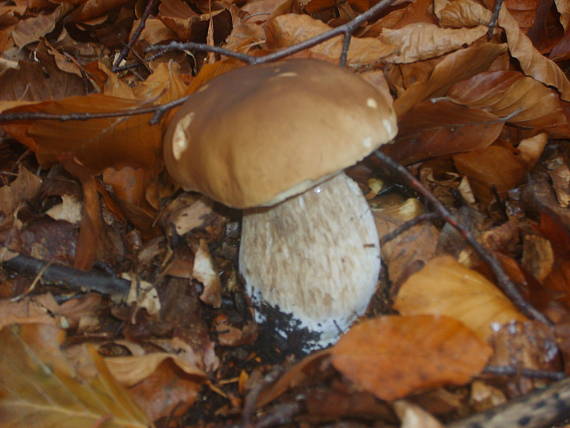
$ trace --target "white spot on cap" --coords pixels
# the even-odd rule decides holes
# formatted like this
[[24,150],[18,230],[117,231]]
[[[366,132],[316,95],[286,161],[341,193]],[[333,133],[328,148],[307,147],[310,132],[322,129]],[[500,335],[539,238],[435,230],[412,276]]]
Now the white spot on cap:
[[203,91],[207,89],[209,85],[207,84],[206,84],[202,86],[198,89],[197,93],[198,91],[198,93]]
[[172,149],[173,155],[176,160],[180,160],[181,156],[188,147],[187,129],[188,129],[196,113],[190,112],[180,120],[176,126],[173,136],[172,143]]
[[366,102],[366,103],[369,108],[376,109],[378,108],[378,104],[376,100],[372,98],[368,98]]
[[298,76],[298,73],[294,72],[286,72],[282,73],[275,77],[293,77]]
[[362,140],[362,144],[365,148],[369,149],[372,147],[373,139],[371,137],[367,137]]
[[383,119],[383,124],[386,131],[389,136],[394,137],[395,135],[395,131],[394,126],[393,126],[391,121],[387,119]]

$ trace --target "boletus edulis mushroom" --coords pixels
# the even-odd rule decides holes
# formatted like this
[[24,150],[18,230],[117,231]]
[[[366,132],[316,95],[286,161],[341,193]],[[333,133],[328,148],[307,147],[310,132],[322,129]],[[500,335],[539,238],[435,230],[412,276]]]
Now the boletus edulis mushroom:
[[317,339],[305,344],[305,351],[332,343],[366,308],[375,289],[380,268],[380,247],[373,216],[357,184],[343,173],[344,169],[356,163],[396,135],[397,125],[391,99],[357,74],[329,63],[310,59],[292,59],[283,62],[243,67],[219,76],[206,84],[181,107],[169,125],[164,140],[164,157],[167,169],[172,178],[186,190],[198,191],[227,206],[244,210],[243,217],[239,269],[246,282],[246,288],[258,310],[258,320],[264,320],[264,306],[291,315],[291,326],[275,333],[286,337],[306,327]]

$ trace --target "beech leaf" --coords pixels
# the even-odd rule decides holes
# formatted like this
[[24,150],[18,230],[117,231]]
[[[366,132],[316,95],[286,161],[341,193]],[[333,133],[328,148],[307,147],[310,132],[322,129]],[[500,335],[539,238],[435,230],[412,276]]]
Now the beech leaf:
[[359,387],[371,392],[381,399],[391,401],[424,389],[447,385],[461,385],[466,383],[483,369],[492,352],[490,347],[462,323],[452,318],[443,316],[419,315],[417,316],[385,316],[365,321],[353,327],[331,350],[332,364],[345,376]]
[[476,332],[481,339],[486,340],[492,335],[492,323],[504,324],[513,321],[523,321],[527,320],[502,293],[499,289],[480,274],[463,266],[450,256],[442,256],[433,259],[420,271],[411,276],[400,288],[394,307],[403,315],[433,314],[452,317],[462,322]]
[[473,28],[451,29],[441,28],[434,24],[418,23],[414,23],[399,29],[390,29],[386,28],[382,31],[381,40],[388,45],[397,46],[397,51],[383,59],[385,62],[400,63],[409,63],[432,58],[443,55],[456,50],[472,43],[487,33],[487,27],[481,25]]
[[3,329],[0,333],[0,341],[3,350],[0,356],[0,406],[1,422],[3,426],[38,428],[53,427],[64,428],[101,426],[107,428],[146,428],[152,425],[111,375],[103,360],[92,348],[88,353],[96,369],[96,376],[90,379],[80,379],[59,348],[65,336],[62,330],[50,326],[31,324],[29,325],[15,325]]
[[[331,30],[328,25],[307,15],[287,14],[275,17],[266,24],[267,45],[273,49],[284,48]],[[378,62],[383,58],[394,51],[394,46],[374,38],[362,38],[352,37],[347,62],[354,64],[372,64]],[[311,53],[337,62],[342,48],[342,37],[338,36],[309,49]]]
[[560,93],[563,100],[570,101],[570,83],[564,73],[555,62],[545,57],[534,47],[532,42],[521,30],[517,22],[503,4],[499,16],[498,23],[505,31],[507,38],[510,54],[518,60],[523,71],[527,75],[547,85],[555,87]]

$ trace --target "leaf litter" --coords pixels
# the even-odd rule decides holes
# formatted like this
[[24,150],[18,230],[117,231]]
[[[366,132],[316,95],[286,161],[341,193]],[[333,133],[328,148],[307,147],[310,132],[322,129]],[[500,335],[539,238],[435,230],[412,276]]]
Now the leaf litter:
[[[383,151],[407,166],[495,255],[526,298],[553,321],[550,327],[528,320],[497,288],[495,278],[462,239],[441,222],[419,222],[383,246],[384,272],[367,315],[332,347],[297,360],[266,327],[256,324],[237,269],[240,213],[178,191],[162,171],[161,136],[173,112],[169,112],[158,125],[150,125],[151,114],[76,121],[29,120],[0,123],[0,229],[5,261],[21,254],[59,263],[116,277],[127,276],[146,288],[122,300],[43,283],[41,271],[36,278],[3,270],[0,306],[2,357],[0,361],[0,420],[8,426],[201,426],[256,421],[266,426],[282,423],[314,424],[351,421],[388,426],[435,426],[486,409],[547,384],[547,374],[568,372],[570,301],[570,250],[568,116],[569,84],[564,62],[569,51],[562,29],[568,28],[569,10],[563,1],[547,12],[532,2],[509,1],[502,7],[492,37],[486,37],[493,6],[476,0],[403,1],[359,27],[348,52],[348,65],[393,97],[401,133]],[[81,1],[8,3],[0,4],[0,112],[65,114],[125,112],[166,103],[195,92],[217,75],[242,65],[235,60],[188,50],[145,59],[145,48],[170,41],[210,43],[255,56],[276,52],[341,25],[376,3],[356,0],[341,5],[325,1],[247,1],[239,3],[171,0],[156,1],[127,60],[115,65],[123,46],[137,33],[145,5],[116,0]],[[349,171],[368,196],[380,234],[384,236],[430,209],[370,159]],[[342,49],[339,36],[295,55],[336,62]],[[482,374],[487,365],[512,370],[517,376]],[[549,19],[555,23],[546,31],[538,28]]]

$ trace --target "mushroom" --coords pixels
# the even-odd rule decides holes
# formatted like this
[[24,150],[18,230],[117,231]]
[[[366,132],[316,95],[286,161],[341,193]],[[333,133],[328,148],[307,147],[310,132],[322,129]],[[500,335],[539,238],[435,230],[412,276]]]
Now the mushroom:
[[332,64],[310,59],[292,59],[277,63],[250,66],[237,69],[211,80],[181,107],[169,125],[164,140],[164,160],[171,178],[186,190],[198,191],[230,207],[244,209],[239,269],[246,282],[246,288],[258,311],[257,320],[263,320],[266,307],[291,315],[291,327],[277,332],[284,337],[302,327],[315,334],[315,339],[305,344],[305,351],[331,344],[365,310],[375,290],[380,268],[379,240],[371,211],[357,184],[341,172],[395,137],[397,131],[396,118],[390,98],[358,75]]

